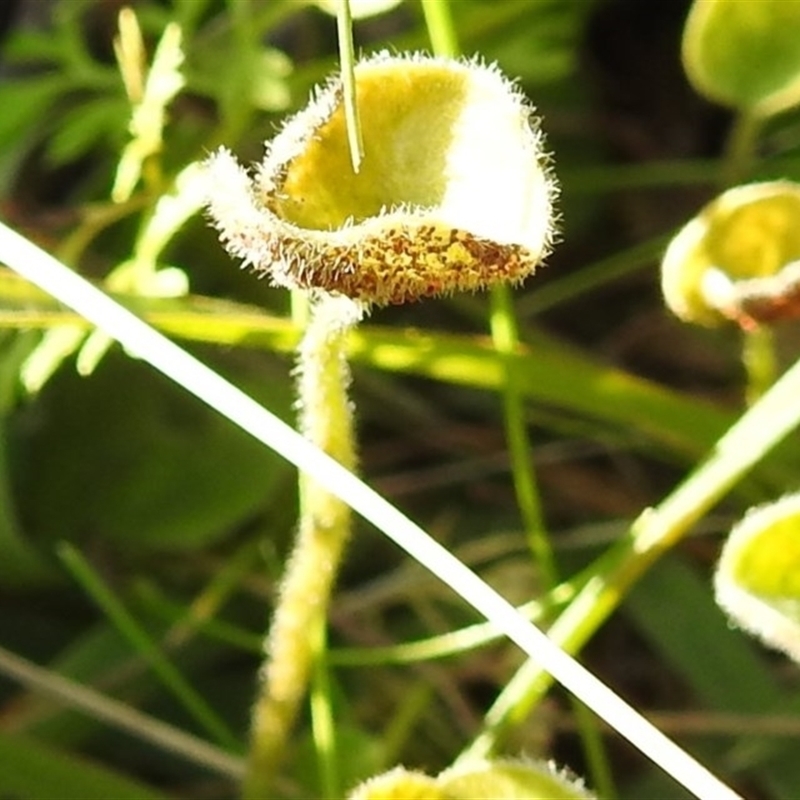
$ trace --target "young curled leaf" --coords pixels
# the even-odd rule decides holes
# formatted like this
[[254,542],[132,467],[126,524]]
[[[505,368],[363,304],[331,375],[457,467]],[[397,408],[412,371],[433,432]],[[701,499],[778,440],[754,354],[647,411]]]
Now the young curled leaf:
[[553,213],[554,182],[548,170],[541,137],[525,99],[495,68],[445,59],[380,54],[356,66],[356,93],[365,148],[364,160],[357,174],[352,171],[340,82],[333,80],[317,92],[307,107],[292,118],[267,148],[266,156],[252,178],[224,148],[207,161],[209,213],[228,251],[281,286],[337,292],[365,303],[394,304],[460,291],[482,289],[500,282],[517,283],[533,272],[550,248],[554,234]]
[[800,185],[789,181],[775,181],[745,185],[728,190],[708,205],[677,234],[670,244],[662,262],[662,288],[666,303],[675,314],[684,320],[713,326],[728,319],[745,329],[800,315]]

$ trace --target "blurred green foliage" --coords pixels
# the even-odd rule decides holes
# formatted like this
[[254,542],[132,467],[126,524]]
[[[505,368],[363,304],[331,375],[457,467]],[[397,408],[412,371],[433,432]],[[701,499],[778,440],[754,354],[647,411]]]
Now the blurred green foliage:
[[[745,407],[740,338],[733,330],[694,331],[669,318],[659,298],[656,261],[667,235],[715,195],[735,155],[737,180],[800,176],[800,118],[796,109],[763,121],[746,159],[727,137],[733,120],[694,94],[680,68],[681,34],[688,5],[615,0],[455,0],[450,4],[461,47],[516,76],[542,116],[562,188],[563,240],[547,267],[516,293],[522,343],[517,359],[545,512],[561,573],[571,577],[592,563],[644,508],[657,504],[706,453]],[[194,717],[58,558],[59,542],[70,542],[183,678],[244,744],[257,657],[252,643],[262,634],[296,512],[294,471],[85,326],[47,298],[3,271],[0,290],[0,672],[10,675],[2,654],[9,650],[47,667],[47,674],[95,689],[193,736],[204,735]],[[0,208],[5,219],[107,289],[287,419],[291,417],[293,328],[287,296],[233,266],[206,227],[186,171],[221,143],[254,162],[286,113],[302,106],[312,86],[337,68],[335,20],[302,0],[141,0],[133,5],[145,45],[144,80],[168,24],[181,29],[181,91],[164,102],[157,147],[142,150],[129,196],[111,201],[122,155],[131,146],[133,106],[113,53],[120,4],[88,0],[12,3],[0,45]],[[478,295],[382,311],[351,338],[364,475],[518,603],[537,597],[542,583],[523,536],[502,431],[503,362],[486,339],[487,301]],[[715,535],[748,505],[781,492],[800,478],[796,447],[789,441],[741,483],[715,516],[648,575],[586,652],[590,666],[643,709],[674,709],[671,731],[728,781],[764,798],[789,798],[800,784],[791,743],[800,714],[797,676],[729,628],[712,603],[708,574],[719,550]],[[136,737],[118,732],[89,704],[43,698],[18,679],[0,681],[0,794],[42,800],[67,796],[235,797],[237,752],[221,767],[202,753],[178,755],[156,742],[146,724]],[[402,670],[389,666],[337,667],[332,690],[344,787],[401,762],[435,773],[447,766],[480,728],[481,716],[519,664],[508,644],[499,643]],[[366,529],[358,531],[331,615],[333,651],[432,637],[475,622],[460,604]],[[582,775],[589,771],[558,693],[513,733],[508,749],[556,757]],[[384,14],[356,22],[355,45],[363,51],[429,47],[419,4],[406,0]],[[621,797],[683,797],[675,786],[608,740],[608,755]],[[304,718],[280,790],[282,797],[319,797],[319,752]],[[797,327],[788,322],[776,332],[778,362],[783,366],[796,356]],[[761,68],[743,57],[737,62],[746,76]]]

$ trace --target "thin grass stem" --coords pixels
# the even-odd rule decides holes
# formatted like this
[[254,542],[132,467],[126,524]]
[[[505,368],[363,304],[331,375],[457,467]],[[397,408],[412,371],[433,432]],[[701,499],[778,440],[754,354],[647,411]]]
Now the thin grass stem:
[[339,0],[337,11],[337,32],[340,57],[345,119],[352,166],[354,172],[358,174],[364,155],[364,145],[359,116],[355,75],[355,55],[352,26],[352,16],[350,6],[350,0]]
[[149,665],[163,684],[203,729],[221,745],[232,752],[241,752],[241,744],[222,720],[199,693],[195,690],[139,624],[93,568],[77,549],[64,542],[58,546],[59,556],[74,578],[94,601],[120,633]]
[[244,773],[244,762],[238,757],[230,754],[180,729],[146,715],[127,705],[33,663],[5,649],[0,646],[0,672],[32,690],[43,694],[66,706],[83,712],[93,719],[100,721],[166,751],[174,753],[191,762],[235,780],[239,780]]
[[432,49],[435,55],[446,57],[456,57],[460,54],[460,50],[454,25],[450,6],[447,0],[421,0],[425,23]]
[[316,641],[316,648],[312,678],[310,703],[312,732],[320,773],[320,788],[322,797],[339,797],[343,796],[339,772],[338,741],[334,715],[331,701],[332,691],[330,674],[327,656],[328,648],[325,620],[321,620],[317,630],[313,635]]

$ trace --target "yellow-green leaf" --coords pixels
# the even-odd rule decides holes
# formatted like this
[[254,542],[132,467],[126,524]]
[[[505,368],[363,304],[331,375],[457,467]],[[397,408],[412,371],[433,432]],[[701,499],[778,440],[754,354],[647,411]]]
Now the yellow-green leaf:
[[586,790],[581,782],[571,778],[546,764],[539,762],[486,761],[452,768],[440,774],[437,782],[449,800],[462,800],[466,798],[473,800],[590,800],[593,796]]
[[739,626],[762,639],[767,645],[783,650],[796,661],[800,661],[800,493],[753,510],[735,527],[725,545],[715,577],[717,601]]
[[800,185],[789,181],[775,181],[739,186],[725,192],[705,207],[675,237],[669,245],[662,264],[662,288],[665,300],[670,309],[683,320],[710,325],[732,318],[745,328],[791,314],[790,300],[796,290],[796,265],[800,257]]

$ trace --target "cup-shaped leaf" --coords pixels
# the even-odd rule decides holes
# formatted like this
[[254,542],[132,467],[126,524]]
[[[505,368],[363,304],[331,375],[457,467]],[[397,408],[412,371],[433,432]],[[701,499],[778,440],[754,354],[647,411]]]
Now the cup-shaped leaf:
[[338,292],[358,300],[380,304],[399,303],[461,290],[476,290],[501,282],[519,282],[535,269],[552,244],[554,186],[542,148],[542,138],[523,96],[493,67],[423,56],[397,57],[383,54],[355,67],[357,101],[365,154],[358,174],[352,170],[340,82],[333,80],[316,93],[308,106],[291,119],[271,143],[253,179],[225,149],[208,161],[210,214],[228,250],[281,285]]
[[348,800],[438,800],[546,800],[591,800],[594,796],[585,789],[582,782],[555,770],[551,765],[539,762],[499,760],[495,761],[480,760],[449,768],[434,779],[419,773],[399,768],[366,781],[348,796]]
[[408,770],[402,767],[397,767],[381,775],[376,776],[365,781],[348,794],[347,800],[448,800],[447,796],[438,787],[435,779],[422,773]]
[[437,781],[447,798],[454,800],[465,798],[472,800],[591,800],[594,796],[585,789],[582,782],[554,770],[551,765],[538,762],[486,761],[454,767],[440,774]]
[[788,0],[695,0],[684,28],[682,55],[685,71],[696,90],[713,100],[753,114],[768,116],[792,107],[800,101],[800,3]]
[[753,510],[734,528],[725,544],[715,576],[716,600],[739,626],[758,637],[768,645],[784,651],[795,661],[800,661],[800,493]]
[[731,319],[748,328],[782,318],[797,316],[800,310],[800,186],[787,180],[740,186],[727,191],[708,205],[677,234],[670,244],[662,262],[662,288],[666,303],[675,314],[685,320],[710,325]]

